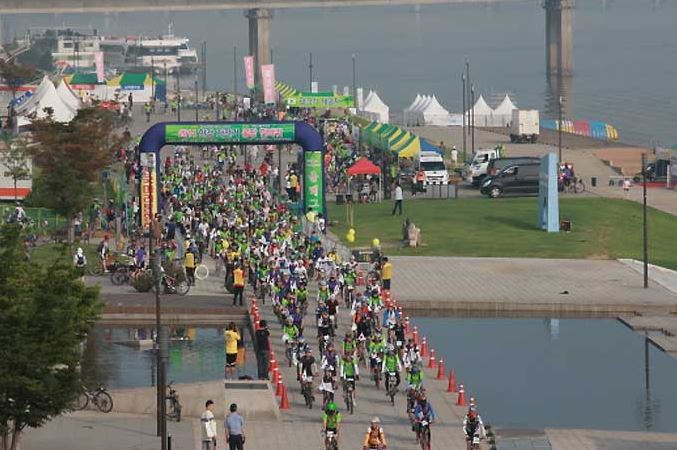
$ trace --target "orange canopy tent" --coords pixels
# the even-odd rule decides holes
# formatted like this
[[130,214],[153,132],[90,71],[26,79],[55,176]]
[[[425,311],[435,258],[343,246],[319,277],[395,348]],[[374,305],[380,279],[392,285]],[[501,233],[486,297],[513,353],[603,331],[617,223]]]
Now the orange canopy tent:
[[[367,158],[366,157],[362,157],[357,161],[346,171],[349,176],[362,175],[379,175],[381,174],[381,169]],[[380,176],[379,177],[379,188],[378,193],[379,197],[379,201],[381,201],[381,183],[382,181]]]

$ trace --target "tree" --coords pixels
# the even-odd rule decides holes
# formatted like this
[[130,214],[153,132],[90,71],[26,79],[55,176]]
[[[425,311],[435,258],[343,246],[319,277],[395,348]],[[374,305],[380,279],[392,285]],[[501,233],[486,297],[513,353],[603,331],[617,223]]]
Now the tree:
[[75,214],[85,209],[92,201],[94,193],[94,183],[99,180],[100,172],[111,165],[115,153],[123,143],[123,139],[114,133],[112,112],[96,108],[80,109],[75,118],[69,123],[54,122],[51,118],[37,119],[30,126],[36,145],[30,149],[34,159],[34,163],[41,171],[41,187],[51,194],[46,198],[44,206],[48,207],[69,218],[71,225],[69,229],[69,239],[72,240],[72,219]]
[[38,73],[34,67],[29,65],[20,65],[13,62],[0,61],[0,77],[9,87],[12,93],[12,98],[16,98],[16,94],[19,88],[36,77]]
[[14,450],[18,447],[22,432],[28,427],[37,428],[52,418],[71,409],[79,391],[80,383],[79,365],[80,357],[80,344],[90,330],[99,314],[98,288],[84,286],[66,254],[57,264],[46,267],[28,261],[23,246],[23,238],[20,226],[8,223],[0,228],[0,257],[4,263],[0,267],[0,323],[0,450]]
[[22,137],[18,137],[14,141],[7,143],[5,147],[0,150],[0,165],[5,167],[4,176],[12,178],[14,187],[14,197],[16,201],[18,197],[17,192],[17,184],[19,180],[23,180],[30,179],[31,174],[28,162],[29,155],[28,142],[26,138]]

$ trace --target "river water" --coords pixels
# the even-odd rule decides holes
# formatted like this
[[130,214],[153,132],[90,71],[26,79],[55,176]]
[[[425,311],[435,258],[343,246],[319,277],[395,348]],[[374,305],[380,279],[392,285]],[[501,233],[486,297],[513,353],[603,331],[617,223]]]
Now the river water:
[[[425,5],[418,11],[409,6],[276,10],[272,25],[273,57],[278,78],[298,88],[307,88],[309,83],[308,54],[313,53],[315,78],[322,89],[352,84],[351,54],[357,55],[357,85],[378,90],[393,112],[401,111],[419,93],[435,94],[450,111],[461,111],[461,74],[466,56],[471,60],[471,75],[479,93],[491,98],[505,92],[512,93],[520,107],[533,107],[552,113],[552,91],[545,80],[544,13],[537,0],[526,0],[496,5]],[[566,118],[607,121],[619,128],[622,140],[644,145],[654,142],[670,145],[677,142],[677,129],[674,125],[674,116],[677,111],[677,32],[677,2],[670,0],[578,0],[574,21],[574,78],[566,82]],[[247,46],[247,22],[240,10],[223,12],[167,13],[127,13],[109,16],[97,15],[19,16],[8,21],[10,33],[21,32],[29,25],[92,25],[106,33],[129,34],[135,33],[156,34],[165,32],[169,22],[174,21],[176,34],[188,36],[195,47],[204,39],[208,46],[208,86],[212,88],[232,88],[233,45],[237,46],[241,71],[241,57]],[[238,86],[242,89],[244,82],[241,72]]]
[[[547,427],[608,429],[677,432],[677,391],[674,386],[677,378],[677,360],[651,345],[646,348],[644,338],[614,320],[580,320],[427,318],[417,317],[415,323],[445,362],[447,369],[454,367],[458,383],[466,383],[466,391],[475,396],[480,413],[484,419],[497,426],[535,429]],[[645,360],[648,348],[648,366]]]

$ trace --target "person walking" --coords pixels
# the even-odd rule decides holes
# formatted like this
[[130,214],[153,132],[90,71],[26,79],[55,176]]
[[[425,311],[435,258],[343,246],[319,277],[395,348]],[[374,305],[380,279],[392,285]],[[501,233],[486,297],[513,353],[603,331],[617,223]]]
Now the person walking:
[[241,338],[237,330],[237,326],[234,322],[230,322],[227,329],[224,334],[225,345],[226,349],[226,363],[225,374],[226,378],[234,379],[238,352],[238,344]]
[[245,436],[244,423],[244,419],[237,411],[237,404],[233,403],[230,406],[230,412],[226,418],[224,423],[226,440],[229,446],[229,450],[244,450]]
[[385,291],[390,291],[391,287],[392,271],[392,263],[390,263],[387,257],[383,257],[383,264],[381,270],[382,286]]
[[257,361],[258,373],[258,380],[268,380],[269,353],[270,349],[269,340],[270,333],[268,329],[266,320],[261,320],[259,324],[259,328],[255,333],[255,340]]
[[201,417],[201,428],[202,432],[201,447],[202,450],[216,450],[217,446],[217,431],[215,419],[213,412],[214,402],[211,400],[207,400],[204,407],[206,408]]
[[233,286],[234,290],[233,303],[234,307],[237,303],[239,297],[239,305],[243,307],[243,293],[245,282],[245,275],[243,270],[240,264],[238,264],[233,271]]
[[188,250],[185,255],[184,265],[185,267],[187,281],[190,286],[195,286],[195,270],[196,266],[195,259],[195,255],[192,251]]
[[399,215],[402,215],[402,206],[403,194],[402,189],[399,182],[396,183],[395,194],[395,201],[391,216],[394,216],[396,211],[399,210]]

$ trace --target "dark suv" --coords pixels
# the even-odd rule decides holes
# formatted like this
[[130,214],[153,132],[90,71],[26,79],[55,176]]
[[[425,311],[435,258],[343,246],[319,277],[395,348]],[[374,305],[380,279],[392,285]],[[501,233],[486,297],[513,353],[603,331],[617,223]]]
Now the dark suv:
[[506,167],[496,175],[485,179],[480,188],[480,192],[492,198],[498,197],[504,194],[537,194],[539,190],[539,179],[540,163],[532,163],[528,164],[517,164]]
[[487,176],[495,176],[507,167],[515,165],[529,164],[540,163],[540,157],[521,156],[519,157],[511,157],[499,158],[491,160],[488,165],[487,170]]

